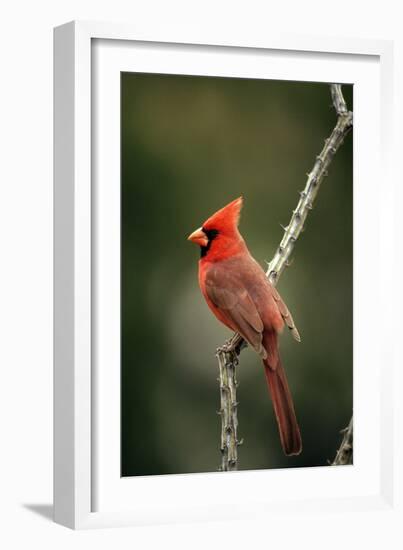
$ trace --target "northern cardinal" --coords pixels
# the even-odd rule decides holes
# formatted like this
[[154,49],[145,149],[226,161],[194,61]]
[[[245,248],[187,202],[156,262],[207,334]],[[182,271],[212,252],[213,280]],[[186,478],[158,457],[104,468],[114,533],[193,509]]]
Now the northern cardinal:
[[201,256],[199,263],[199,284],[203,295],[208,305],[216,317],[231,330],[239,333],[262,358],[268,387],[278,425],[282,447],[286,455],[298,455],[302,448],[300,432],[294,409],[293,401],[279,354],[278,336],[286,324],[296,340],[301,341],[291,315],[276,289],[269,281],[263,270],[251,255],[238,229],[239,219],[243,201],[241,196],[218,211],[205,221],[202,227],[193,232],[187,239],[200,246]]

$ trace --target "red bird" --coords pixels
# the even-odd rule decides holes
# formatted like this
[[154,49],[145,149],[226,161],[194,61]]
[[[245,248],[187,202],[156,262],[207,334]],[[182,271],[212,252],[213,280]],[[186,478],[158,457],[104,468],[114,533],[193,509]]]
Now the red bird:
[[278,425],[282,447],[286,455],[298,455],[302,448],[300,432],[294,409],[293,401],[279,354],[278,337],[286,323],[296,340],[300,341],[299,334],[295,326],[291,315],[276,289],[271,284],[260,266],[251,255],[244,240],[237,229],[243,201],[241,196],[218,211],[205,221],[202,227],[193,232],[187,239],[201,246],[201,257],[199,263],[199,285],[208,305],[216,317],[231,330],[239,333],[260,356],[263,361],[269,392],[271,396]]

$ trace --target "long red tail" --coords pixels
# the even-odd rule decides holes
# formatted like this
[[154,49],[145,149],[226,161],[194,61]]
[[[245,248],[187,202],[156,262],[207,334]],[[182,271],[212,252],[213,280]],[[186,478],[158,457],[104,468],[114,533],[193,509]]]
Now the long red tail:
[[[286,455],[299,455],[302,449],[302,441],[291,394],[284,369],[281,363],[277,348],[277,341],[273,342],[273,335],[270,344],[275,346],[274,350],[264,362],[265,373],[269,391],[272,401],[278,425],[282,447]],[[275,357],[275,365],[273,365],[273,358]]]

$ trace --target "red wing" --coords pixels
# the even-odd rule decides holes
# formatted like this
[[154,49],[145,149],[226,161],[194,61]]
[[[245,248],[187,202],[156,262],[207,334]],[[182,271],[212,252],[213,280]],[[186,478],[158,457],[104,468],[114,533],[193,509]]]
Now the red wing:
[[256,307],[247,290],[239,279],[232,274],[220,270],[214,269],[207,275],[205,283],[207,295],[213,303],[231,322],[243,337],[255,350],[264,360],[267,355],[265,350],[262,345],[264,326]]
[[277,290],[272,285],[273,296],[278,308],[285,323],[291,332],[292,336],[300,343],[301,339],[297,328],[296,327],[291,314],[288,309]]

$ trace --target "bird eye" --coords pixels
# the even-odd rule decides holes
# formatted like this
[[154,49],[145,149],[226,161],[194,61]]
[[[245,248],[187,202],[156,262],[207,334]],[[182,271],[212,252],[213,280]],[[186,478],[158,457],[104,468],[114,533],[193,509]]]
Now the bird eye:
[[202,228],[202,230],[206,235],[208,237],[209,241],[213,240],[219,233],[219,231],[214,229],[208,229]]

